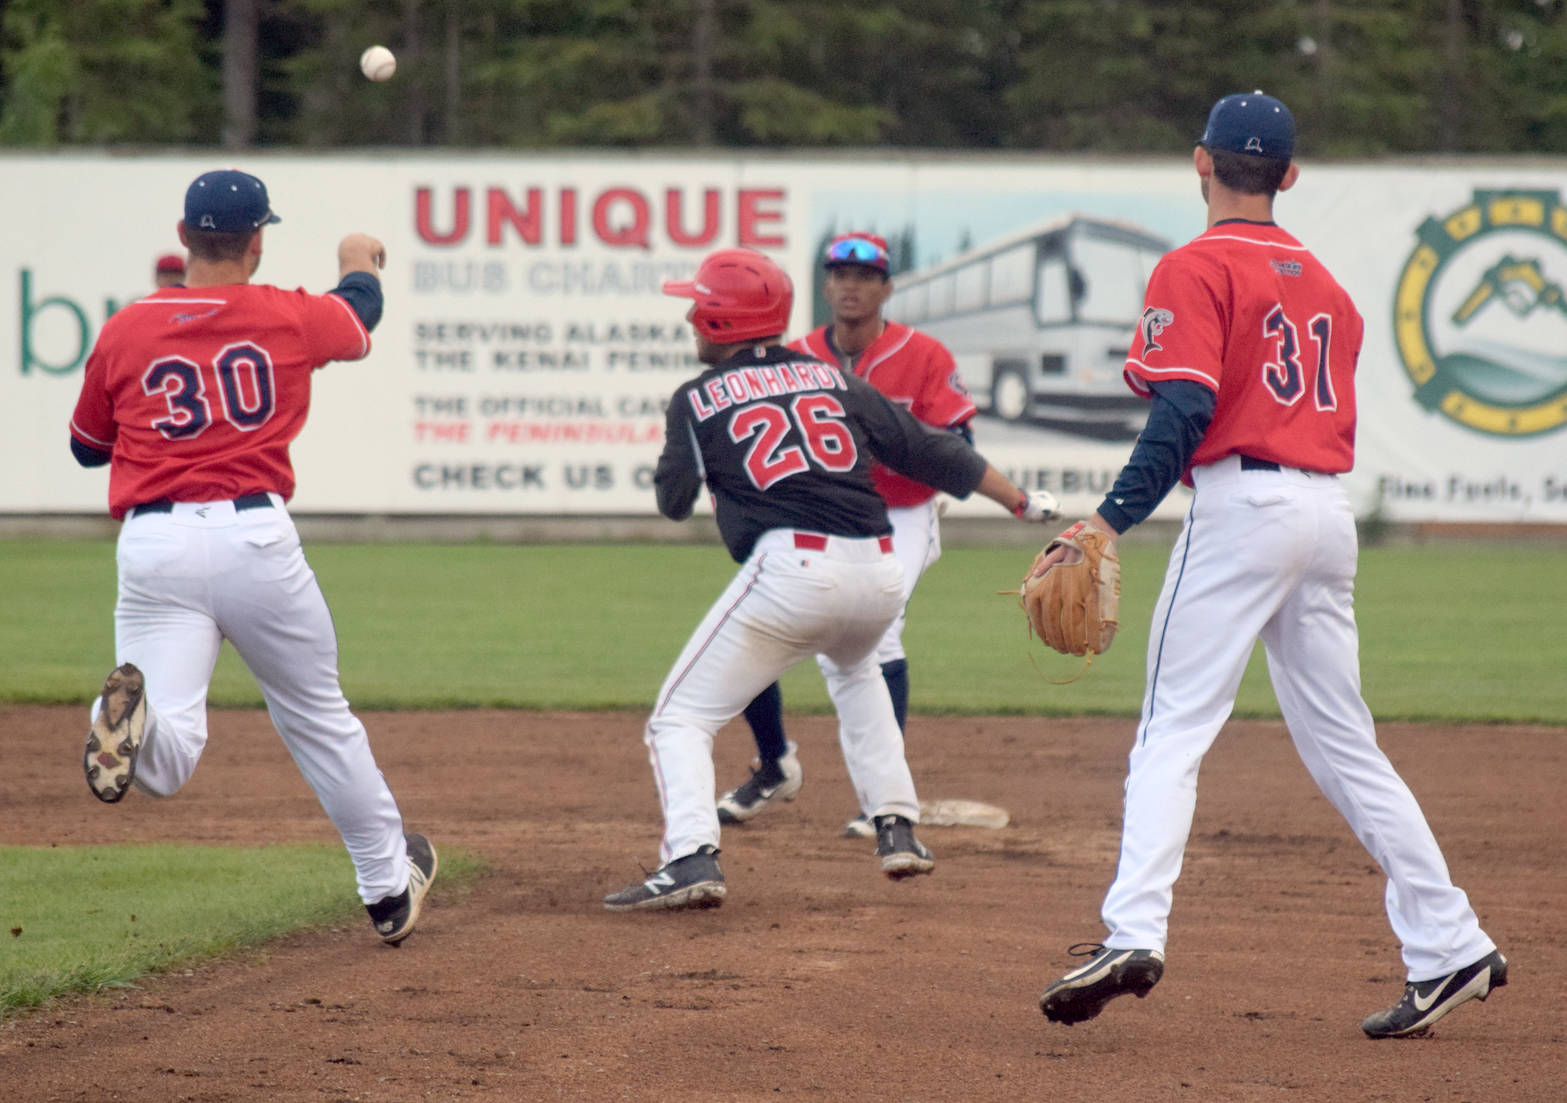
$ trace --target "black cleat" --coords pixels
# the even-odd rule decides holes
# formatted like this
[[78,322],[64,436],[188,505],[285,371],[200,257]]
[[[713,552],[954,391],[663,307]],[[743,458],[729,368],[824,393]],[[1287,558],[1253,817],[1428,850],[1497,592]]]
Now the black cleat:
[[400,893],[365,906],[378,935],[387,945],[398,946],[415,928],[423,900],[435,878],[438,864],[436,852],[425,836],[415,833],[407,833],[405,839],[410,867],[408,887]]
[[897,880],[920,874],[930,873],[934,866],[933,854],[915,837],[913,822],[902,816],[889,814],[876,817],[877,856],[881,859],[881,868],[889,878]]
[[604,908],[614,911],[711,908],[720,906],[726,894],[724,879],[717,861],[718,849],[705,844],[694,853],[672,860],[640,882],[634,883],[604,897]]
[[800,790],[803,783],[803,771],[793,743],[789,743],[785,755],[776,761],[757,765],[746,782],[724,794],[717,802],[717,813],[719,821],[724,824],[735,824],[751,819],[776,800],[792,801]]
[[1041,1010],[1049,1021],[1070,1025],[1095,1018],[1111,999],[1128,993],[1143,999],[1162,977],[1164,956],[1160,951],[1148,949],[1121,949],[1086,943],[1075,945],[1068,950],[1075,956],[1092,955],[1087,963],[1069,972],[1048,987],[1039,999]]
[[1424,1035],[1438,1020],[1461,1004],[1473,998],[1484,1001],[1491,992],[1507,983],[1508,962],[1499,951],[1494,951],[1472,964],[1444,976],[1417,982],[1407,982],[1400,1001],[1389,1009],[1372,1014],[1363,1021],[1362,1030],[1373,1039]]

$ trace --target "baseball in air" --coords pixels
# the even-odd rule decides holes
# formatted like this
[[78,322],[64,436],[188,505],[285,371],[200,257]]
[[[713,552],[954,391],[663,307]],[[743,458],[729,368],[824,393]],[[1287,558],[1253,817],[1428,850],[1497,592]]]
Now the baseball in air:
[[373,45],[365,50],[360,57],[360,67],[364,75],[371,81],[380,82],[389,80],[396,71],[396,58],[389,49],[381,45]]

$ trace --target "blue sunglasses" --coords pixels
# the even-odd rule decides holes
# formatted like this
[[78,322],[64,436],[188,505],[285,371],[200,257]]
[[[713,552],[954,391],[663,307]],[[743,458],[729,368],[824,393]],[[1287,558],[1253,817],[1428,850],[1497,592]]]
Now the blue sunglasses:
[[827,261],[872,264],[878,263],[885,265],[889,262],[888,252],[871,241],[859,238],[848,238],[831,244],[827,251]]

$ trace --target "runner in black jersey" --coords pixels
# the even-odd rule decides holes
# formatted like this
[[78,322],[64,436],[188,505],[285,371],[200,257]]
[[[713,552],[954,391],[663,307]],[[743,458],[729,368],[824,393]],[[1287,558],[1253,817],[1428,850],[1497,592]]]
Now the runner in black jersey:
[[[760,534],[772,529],[795,528],[848,537],[877,537],[890,533],[885,504],[869,479],[872,457],[961,497],[979,488],[988,465],[960,436],[931,430],[859,377],[776,344],[748,346],[679,388],[668,411],[666,445],[654,477],[660,511],[676,521],[688,516],[704,477],[715,497],[717,521],[725,544],[737,562],[747,558]],[[1010,507],[1025,496],[1002,487]]]
[[712,746],[716,732],[764,688],[797,662],[821,652],[833,662],[827,687],[839,719],[840,745],[862,809],[875,820],[880,867],[894,880],[932,870],[934,859],[914,835],[919,806],[892,705],[873,649],[903,604],[902,569],[893,554],[885,506],[870,480],[871,458],[962,499],[977,490],[1027,521],[1051,517],[1048,499],[1023,492],[956,435],[930,429],[862,380],[779,344],[792,307],[793,287],[783,270],[753,250],[727,249],[708,256],[692,281],[665,284],[664,292],[696,300],[687,316],[695,331],[698,356],[710,368],[675,391],[667,413],[665,445],[654,476],[658,508],[675,521],[688,517],[704,482],[712,492],[721,536],[741,569],[693,634],[660,691],[645,732],[665,820],[660,870],[604,898],[610,910],[717,906],[727,891],[716,859],[719,839]]

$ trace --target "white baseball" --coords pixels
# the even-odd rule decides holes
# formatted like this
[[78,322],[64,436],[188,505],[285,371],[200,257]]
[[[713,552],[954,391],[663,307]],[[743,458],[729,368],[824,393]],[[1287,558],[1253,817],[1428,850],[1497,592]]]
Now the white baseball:
[[379,82],[389,80],[396,71],[396,58],[389,49],[381,45],[373,45],[362,53],[359,64],[363,73],[369,80]]

